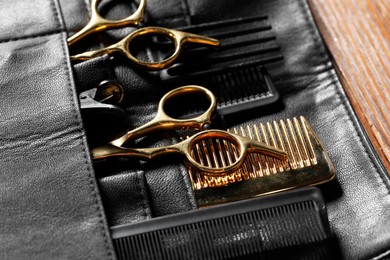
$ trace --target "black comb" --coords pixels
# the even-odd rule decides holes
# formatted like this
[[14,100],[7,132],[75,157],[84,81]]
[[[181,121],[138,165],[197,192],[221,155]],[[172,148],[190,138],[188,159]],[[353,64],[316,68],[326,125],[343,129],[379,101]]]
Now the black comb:
[[[179,80],[180,84],[194,84],[204,86],[213,92],[217,99],[217,107],[219,115],[226,115],[248,110],[267,105],[272,104],[279,100],[280,95],[271,77],[265,67],[262,66],[263,60],[235,65],[230,65],[224,68],[217,68],[206,71],[200,71],[190,74],[185,79]],[[198,113],[204,110],[198,108]]]
[[287,257],[291,259],[328,259],[335,251],[329,249],[330,234],[327,217],[326,208],[320,192],[317,188],[309,188],[276,195],[237,202],[154,219],[138,223],[112,227],[111,232],[118,259],[225,259],[250,258],[263,259]]
[[[267,21],[268,16],[256,16],[258,17],[241,18],[210,23],[191,26],[178,29],[214,37],[221,40],[221,46],[218,50],[202,47],[189,49],[182,53],[176,64],[169,68],[159,72],[161,78],[165,84],[171,87],[187,84],[197,84],[207,87],[216,95],[218,102],[218,112],[223,115],[235,113],[241,111],[246,111],[253,108],[260,107],[274,103],[279,99],[279,94],[270,77],[262,65],[281,60],[280,48],[275,42],[276,37]],[[160,60],[166,55],[163,51],[158,54]]]
[[[268,22],[268,16],[255,16],[257,17],[240,18],[201,24],[186,27],[178,28],[178,30],[200,34],[220,40],[221,44],[218,50],[202,47],[188,49],[180,55],[175,66],[166,70],[166,75],[173,76],[181,75],[185,72],[192,73],[196,71],[224,67],[230,64],[239,64],[244,62],[262,60],[264,64],[282,59],[279,46],[275,43],[276,37],[272,31],[272,27]],[[156,59],[161,59],[168,55],[167,51],[162,48],[161,51],[156,53]]]

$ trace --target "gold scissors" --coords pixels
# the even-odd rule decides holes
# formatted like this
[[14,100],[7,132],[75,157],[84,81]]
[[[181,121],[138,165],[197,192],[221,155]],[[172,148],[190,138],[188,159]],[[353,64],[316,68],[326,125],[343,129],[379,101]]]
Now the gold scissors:
[[[208,175],[215,176],[222,176],[234,172],[243,164],[248,153],[260,153],[282,160],[287,159],[287,154],[282,150],[248,138],[237,135],[221,130],[204,130],[179,143],[167,146],[154,148],[127,148],[122,146],[127,142],[159,130],[168,130],[190,128],[202,130],[207,125],[211,124],[211,117],[216,109],[216,100],[212,92],[205,88],[193,85],[176,88],[163,96],[159,103],[157,114],[154,119],[142,126],[126,133],[125,135],[107,144],[92,148],[92,159],[97,160],[104,159],[110,157],[134,157],[144,159],[152,159],[159,156],[172,153],[184,155],[189,165],[193,168]],[[188,119],[178,119],[170,117],[164,110],[166,103],[176,97],[192,93],[200,93],[205,95],[210,102],[210,105],[204,113],[196,117]],[[204,163],[201,159],[196,157],[194,150],[199,143],[215,140],[230,143],[238,155],[235,159],[220,165],[215,165]]]
[[[216,47],[221,44],[218,40],[204,36],[189,33],[166,28],[153,26],[154,27],[146,27],[138,29],[131,33],[120,41],[112,45],[98,50],[85,52],[77,55],[71,56],[71,60],[86,60],[107,54],[118,53],[124,55],[139,67],[150,70],[159,70],[164,69],[172,65],[179,55],[185,45],[189,43],[201,44]],[[91,4],[91,9],[92,11],[91,18],[87,25],[76,34],[68,38],[68,45],[70,46],[87,36],[94,33],[110,29],[123,27],[131,25],[136,26],[143,20],[146,6],[146,0],[140,0],[140,3],[136,11],[128,17],[120,20],[109,20],[102,17],[98,12],[98,5],[101,0],[93,0]],[[146,35],[163,36],[169,39],[173,42],[175,50],[170,56],[161,61],[155,62],[142,61],[137,58],[131,53],[130,46],[135,39],[145,36]]]

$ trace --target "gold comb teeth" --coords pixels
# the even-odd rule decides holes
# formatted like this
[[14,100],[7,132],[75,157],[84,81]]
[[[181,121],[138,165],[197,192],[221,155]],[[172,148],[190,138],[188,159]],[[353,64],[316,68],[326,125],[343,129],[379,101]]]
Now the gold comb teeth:
[[[227,130],[233,133],[251,138],[283,150],[288,154],[288,160],[282,161],[260,154],[250,154],[241,168],[237,172],[220,177],[208,176],[201,172],[196,172],[188,166],[188,171],[190,176],[197,201],[200,207],[213,205],[281,191],[300,187],[317,185],[335,179],[335,169],[328,155],[321,144],[317,136],[305,117],[296,118],[257,124],[244,126]],[[222,164],[234,161],[237,155],[237,151],[227,143],[222,141],[211,143],[196,147],[193,151],[208,164]]]

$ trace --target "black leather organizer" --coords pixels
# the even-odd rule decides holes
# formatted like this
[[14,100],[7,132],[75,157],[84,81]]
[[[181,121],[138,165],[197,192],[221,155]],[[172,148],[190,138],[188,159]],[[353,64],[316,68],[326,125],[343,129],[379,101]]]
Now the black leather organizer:
[[[76,63],[71,62],[66,38],[85,25],[90,9],[88,1],[48,0],[18,1],[0,4],[0,72],[0,199],[0,259],[35,259],[82,258],[113,259],[117,258],[109,228],[128,223],[141,223],[165,216],[197,210],[199,205],[187,168],[180,158],[168,158],[145,162],[132,159],[118,159],[92,164],[90,153],[91,138],[86,133],[80,111],[79,96],[81,92],[94,88],[104,80],[113,80],[123,85],[126,95],[122,103],[131,127],[139,126],[153,118],[160,98],[171,89],[184,84],[200,84],[212,90],[219,100],[215,127],[232,128],[273,120],[305,116],[314,129],[334,164],[337,178],[331,182],[319,186],[325,199],[331,231],[338,243],[342,257],[346,259],[384,259],[390,255],[390,181],[388,174],[375,153],[346,96],[305,0],[195,1],[190,0],[148,1],[144,26],[154,25],[193,31],[207,35],[219,35],[223,42],[237,46],[184,57],[181,65],[158,72],[148,72],[134,67],[125,58],[104,56],[92,60]],[[72,52],[118,40],[135,28],[126,28],[110,31],[94,37]],[[108,17],[124,16],[135,7],[124,1],[103,1],[100,12]],[[178,141],[179,136],[164,133],[151,136],[139,142],[139,146],[171,144]],[[157,59],[165,53],[148,53],[147,59]],[[222,35],[228,30],[237,31],[237,35]]]

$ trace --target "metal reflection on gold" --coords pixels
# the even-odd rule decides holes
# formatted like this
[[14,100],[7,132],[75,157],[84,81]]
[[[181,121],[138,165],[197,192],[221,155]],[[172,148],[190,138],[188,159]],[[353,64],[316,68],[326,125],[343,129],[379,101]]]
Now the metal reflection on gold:
[[[258,153],[279,159],[287,159],[287,154],[280,149],[258,141],[221,130],[205,130],[198,133],[181,142],[168,146],[153,148],[129,148],[122,146],[127,142],[160,130],[191,129],[203,130],[204,125],[210,125],[212,115],[216,109],[216,100],[212,92],[207,89],[200,86],[192,85],[177,88],[164,95],[160,101],[156,116],[150,121],[142,126],[127,132],[121,137],[109,143],[92,148],[92,160],[100,160],[112,157],[133,157],[141,159],[152,159],[162,155],[175,153],[183,155],[189,165],[206,175],[217,177],[232,173],[242,166],[248,156],[253,153]],[[166,113],[165,108],[167,102],[172,102],[175,97],[179,97],[185,95],[192,95],[197,92],[204,95],[209,99],[210,104],[207,110],[200,115],[190,118],[185,119],[173,118]],[[234,151],[234,160],[227,161],[223,154],[226,154],[226,150],[214,149],[214,144],[218,142],[223,142],[225,147],[230,152]],[[206,153],[197,153],[198,146],[200,151],[206,151]],[[204,160],[204,158],[210,158],[214,155],[213,159]]]
[[[250,154],[243,165],[236,172],[220,177],[214,177],[205,175],[200,172],[188,167],[189,174],[193,185],[194,190],[199,206],[206,206],[228,202],[256,196],[263,195],[300,187],[317,185],[334,179],[336,175],[334,166],[328,155],[321,144],[316,134],[306,119],[303,116],[296,118],[257,124],[237,127],[229,130],[230,132],[256,140],[280,149],[287,153],[288,160],[280,160],[261,154]],[[227,158],[235,158],[237,153],[234,149],[224,143],[216,145],[215,149],[223,150],[225,154],[220,156]],[[211,156],[205,160],[216,161],[215,157]],[[202,153],[202,148],[197,146],[198,153]]]
[[[164,69],[172,65],[176,60],[186,45],[191,44],[196,44],[217,47],[220,45],[220,41],[215,39],[200,35],[184,32],[166,28],[153,26],[155,27],[145,27],[134,31],[120,41],[110,46],[96,50],[82,53],[69,57],[73,60],[87,60],[107,54],[119,53],[127,57],[132,63],[138,67],[150,70],[159,70]],[[145,35],[166,37],[172,41],[174,45],[174,50],[172,54],[163,60],[155,62],[147,61],[142,61],[132,54],[130,47],[131,47],[133,42],[138,38],[145,36]]]

